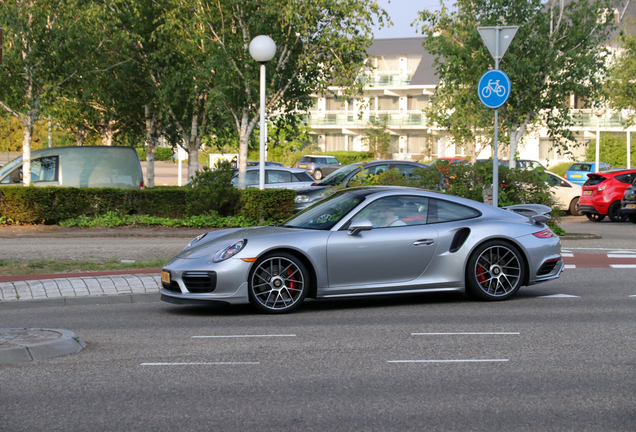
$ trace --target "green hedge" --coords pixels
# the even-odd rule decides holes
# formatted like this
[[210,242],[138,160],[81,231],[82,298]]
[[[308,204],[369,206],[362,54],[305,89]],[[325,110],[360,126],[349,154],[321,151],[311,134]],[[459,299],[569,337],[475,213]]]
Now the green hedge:
[[[167,147],[155,147],[155,161],[171,161],[175,150],[171,147],[165,148]],[[141,161],[146,161],[146,148],[135,148],[138,154]]]
[[[191,215],[186,211],[192,190],[184,187],[159,187],[140,190],[130,189],[98,188],[28,187],[17,187],[0,187],[0,223],[39,224],[37,223],[53,224],[80,216],[95,216],[113,212],[125,215],[135,214],[169,218],[179,218]],[[296,193],[292,190],[262,190],[250,188],[241,192],[240,205],[237,213],[256,221],[271,220],[281,221],[292,215]]]

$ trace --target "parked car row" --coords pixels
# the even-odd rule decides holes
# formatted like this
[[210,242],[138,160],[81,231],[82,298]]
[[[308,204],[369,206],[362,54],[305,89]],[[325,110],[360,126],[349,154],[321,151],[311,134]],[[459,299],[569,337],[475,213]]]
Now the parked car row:
[[[623,203],[627,190],[636,180],[636,169],[625,169],[627,168],[587,174],[587,180],[582,187],[583,191],[579,204],[579,209],[589,220],[599,222],[605,219],[606,215],[612,222],[622,222],[628,219],[628,215],[632,215],[629,219],[636,224],[636,216],[630,210],[636,210],[636,205],[630,202],[633,194],[633,187],[628,195],[630,197]],[[625,212],[622,210],[625,206]]]

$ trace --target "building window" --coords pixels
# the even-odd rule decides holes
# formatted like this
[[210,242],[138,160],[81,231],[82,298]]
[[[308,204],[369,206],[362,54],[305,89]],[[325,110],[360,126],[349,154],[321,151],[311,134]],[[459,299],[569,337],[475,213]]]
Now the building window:
[[428,104],[429,99],[429,95],[417,95],[415,96],[408,96],[407,105],[407,110],[422,110],[426,108]]
[[345,143],[346,143],[344,134],[326,134],[325,137],[325,152],[340,151],[345,150]]
[[383,111],[399,110],[399,97],[385,96],[379,96],[378,99],[378,110]]

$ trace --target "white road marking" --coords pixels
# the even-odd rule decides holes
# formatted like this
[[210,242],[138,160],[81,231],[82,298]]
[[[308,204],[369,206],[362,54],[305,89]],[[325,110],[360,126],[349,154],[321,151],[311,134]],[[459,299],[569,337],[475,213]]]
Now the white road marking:
[[447,333],[411,333],[412,336],[429,335],[519,335],[521,332],[453,332]]
[[169,363],[143,363],[139,365],[144,366],[173,366],[194,365],[257,365],[261,362],[171,362]]
[[578,298],[579,296],[570,295],[564,294],[553,294],[555,295],[539,296],[536,298]]
[[573,253],[562,253],[561,256],[564,257],[572,257],[574,256]]
[[576,265],[572,264],[565,264],[564,267],[566,269],[575,269],[576,267]]
[[508,362],[510,359],[456,359],[452,360],[392,360],[386,361],[389,363],[451,363],[474,362]]
[[610,252],[608,252],[608,256],[610,254],[621,254],[625,253],[630,254],[636,254],[636,251],[626,250],[614,250]]
[[608,253],[607,256],[609,258],[636,258],[636,254],[622,254],[612,253]]
[[636,269],[636,264],[610,264],[610,267],[613,268],[632,269]]
[[296,337],[296,334],[271,334],[267,335],[207,335],[193,336],[190,338],[250,338],[273,337]]
[[630,253],[628,252],[636,253],[636,250],[618,250],[611,248],[600,248],[580,247],[572,247],[568,248],[568,251],[575,250],[597,250],[608,251],[613,251],[607,253]]

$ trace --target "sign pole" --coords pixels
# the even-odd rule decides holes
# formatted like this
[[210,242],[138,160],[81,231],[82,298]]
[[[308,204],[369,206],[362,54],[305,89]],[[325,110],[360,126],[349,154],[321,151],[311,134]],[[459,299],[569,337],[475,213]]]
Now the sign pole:
[[[493,158],[493,182],[492,205],[498,208],[498,187],[499,183],[498,174],[498,108],[506,102],[510,94],[510,83],[501,87],[497,80],[493,90],[490,82],[488,82],[488,88],[485,89],[486,82],[481,83],[486,74],[483,75],[478,86],[478,94],[483,104],[490,108],[494,108],[494,135]],[[499,71],[499,62],[505,53],[518,29],[518,26],[498,26],[477,28],[485,44],[489,50],[495,62],[495,67],[494,71]],[[496,99],[498,89],[502,93],[503,99]],[[502,72],[506,79],[508,77]]]

